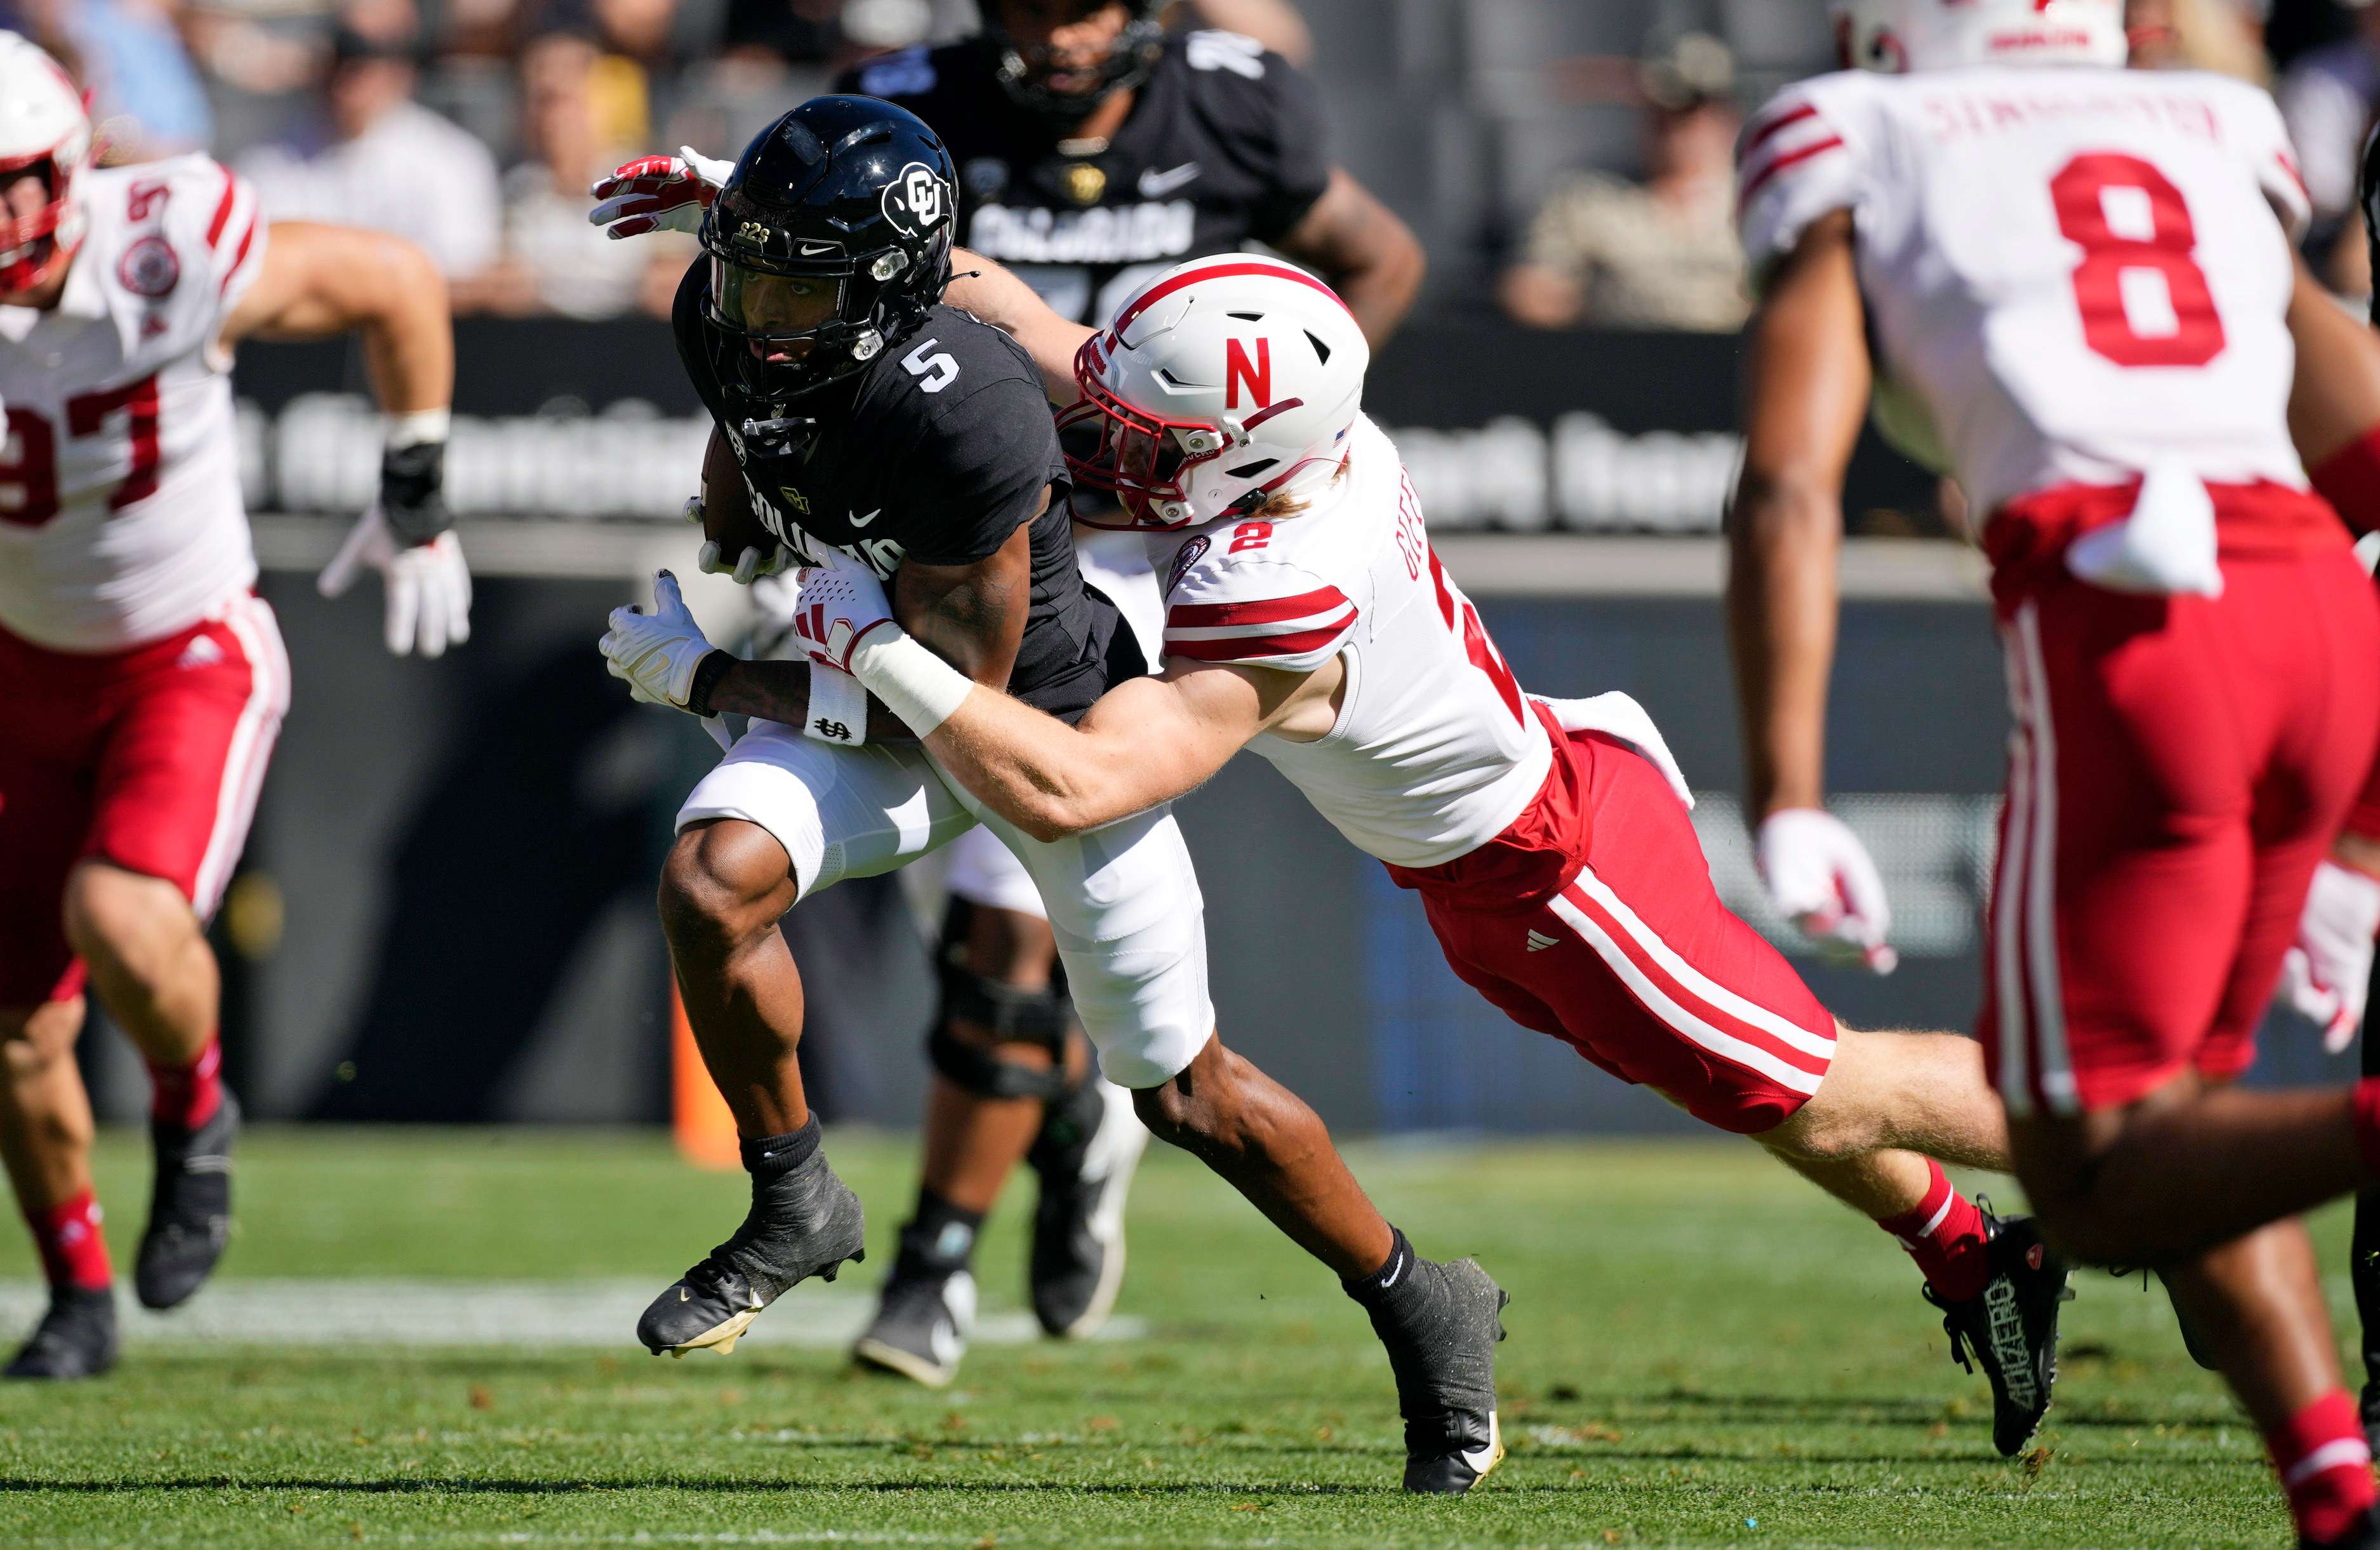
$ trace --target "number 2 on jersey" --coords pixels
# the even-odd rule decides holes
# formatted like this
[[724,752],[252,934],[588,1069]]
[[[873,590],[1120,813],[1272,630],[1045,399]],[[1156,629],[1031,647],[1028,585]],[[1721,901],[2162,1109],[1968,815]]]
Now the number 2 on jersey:
[[1492,683],[1515,719],[1525,726],[1527,714],[1518,680],[1488,636],[1474,604],[1451,583],[1433,549],[1427,554],[1441,615],[1448,628],[1462,640],[1468,658]]
[[2084,250],[2071,278],[2087,346],[2095,352],[2123,367],[2199,367],[2207,363],[2225,348],[2225,332],[2204,272],[2192,257],[2197,238],[2192,215],[2180,189],[2157,168],[2141,157],[2117,153],[2088,153],[2074,157],[2051,179],[2050,188],[2060,234]]

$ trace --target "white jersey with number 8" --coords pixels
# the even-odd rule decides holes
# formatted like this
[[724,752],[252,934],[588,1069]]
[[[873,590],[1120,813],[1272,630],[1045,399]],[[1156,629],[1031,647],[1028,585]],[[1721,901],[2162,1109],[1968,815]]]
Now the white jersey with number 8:
[[1362,850],[1395,865],[1426,869],[1467,854],[1504,833],[1545,785],[1553,756],[1550,736],[1469,603],[1431,551],[1419,504],[1393,445],[1366,417],[1355,419],[1344,472],[1303,512],[1272,519],[1234,518],[1148,537],[1151,559],[1168,578],[1162,652],[1167,658],[1311,672],[1338,658],[1346,673],[1336,726],[1321,739],[1300,742],[1263,734],[1248,745],[1299,787],[1320,813]]
[[174,634],[221,612],[251,586],[257,571],[240,490],[237,434],[226,356],[217,344],[223,323],[261,266],[267,238],[252,189],[218,164],[197,154],[87,174],[82,186],[91,222],[56,305],[46,311],[0,306],[0,408],[6,433],[0,448],[0,628],[53,651],[117,652]]
[[1931,439],[1979,512],[2059,484],[2120,485],[2158,463],[2186,469],[2208,483],[2306,483],[2285,422],[2295,355],[2283,318],[2294,281],[2291,241],[2309,214],[2279,113],[2263,92],[2214,75],[2068,67],[1832,74],[1789,87],[1748,124],[1739,149],[1739,220],[1755,276],[1791,252],[1810,224],[1839,209],[1853,214],[1861,286],[1870,311],[1884,409],[1914,408],[1896,440]]

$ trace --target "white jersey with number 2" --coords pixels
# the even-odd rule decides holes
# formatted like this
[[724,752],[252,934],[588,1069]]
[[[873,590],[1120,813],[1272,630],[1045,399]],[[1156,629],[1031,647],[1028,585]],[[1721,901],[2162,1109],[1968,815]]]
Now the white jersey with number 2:
[[216,162],[195,154],[86,174],[82,188],[91,225],[55,307],[44,311],[0,306],[0,412],[5,412],[5,446],[0,448],[0,628],[47,649],[82,653],[117,652],[175,634],[226,609],[252,584],[257,571],[239,485],[239,452],[226,354],[216,346],[224,321],[261,266],[267,238],[252,189]]
[[1859,273],[1885,388],[1879,407],[1911,406],[1979,512],[2061,484],[2119,485],[2156,463],[2175,464],[2210,483],[2306,482],[2284,421],[2295,355],[2283,318],[2293,284],[2292,239],[2308,218],[2308,203],[2277,107],[2261,91],[2217,76],[2063,67],[1984,67],[1891,76],[1846,71],[1788,87],[1746,126],[1739,149],[1739,219],[1755,275],[1788,254],[1812,222],[1840,209],[1854,215]]
[[1431,551],[1420,507],[1393,444],[1367,419],[1357,417],[1344,473],[1305,511],[1278,519],[1230,519],[1150,539],[1151,558],[1167,581],[1164,656],[1311,673],[1338,658],[1346,677],[1334,727],[1313,742],[1261,734],[1249,748],[1277,766],[1353,844],[1382,860],[1414,869],[1435,866],[1466,854],[1501,835],[1536,796],[1551,767],[1551,738],[1469,604]]

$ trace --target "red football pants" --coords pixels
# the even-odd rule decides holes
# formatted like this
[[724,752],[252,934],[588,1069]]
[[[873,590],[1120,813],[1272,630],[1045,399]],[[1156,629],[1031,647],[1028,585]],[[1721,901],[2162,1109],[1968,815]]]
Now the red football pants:
[[1838,1025],[1779,953],[1719,902],[1688,812],[1657,768],[1632,750],[1597,733],[1557,736],[1556,751],[1588,799],[1566,820],[1587,861],[1552,897],[1496,911],[1433,889],[1425,873],[1399,873],[1423,894],[1428,919],[1454,971],[1520,1025],[1567,1041],[1586,1059],[1624,1080],[1651,1087],[1701,1119],[1727,1131],[1756,1135],[1789,1118],[1816,1091],[1832,1059]]
[[2311,553],[2225,556],[2222,597],[2156,597],[2109,592],[2045,566],[2024,586],[2004,589],[1999,609],[2015,722],[1989,934],[1981,1035],[2010,1113],[2090,1111],[2133,1102],[2186,1069],[2226,1080],[2244,1070],[2316,864],[2339,827],[2380,744],[2380,600],[2342,544]]
[[61,910],[65,883],[76,861],[91,857],[175,884],[202,919],[212,915],[239,857],[288,698],[290,674],[273,612],[261,599],[243,595],[221,618],[122,653],[89,654],[52,652],[0,630],[0,1007],[22,1008],[79,995],[85,974],[66,939]]

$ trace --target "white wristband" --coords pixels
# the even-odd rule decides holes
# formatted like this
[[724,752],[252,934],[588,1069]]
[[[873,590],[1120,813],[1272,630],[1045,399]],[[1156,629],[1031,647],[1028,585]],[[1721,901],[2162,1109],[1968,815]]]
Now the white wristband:
[[391,449],[400,449],[419,444],[446,442],[451,427],[451,409],[438,408],[385,416],[385,445]]
[[974,681],[889,622],[868,631],[851,653],[852,675],[921,739],[932,735],[957,709],[975,687]]
[[810,670],[808,712],[803,729],[807,737],[840,746],[857,747],[866,743],[868,691],[857,679],[845,673],[814,663]]

